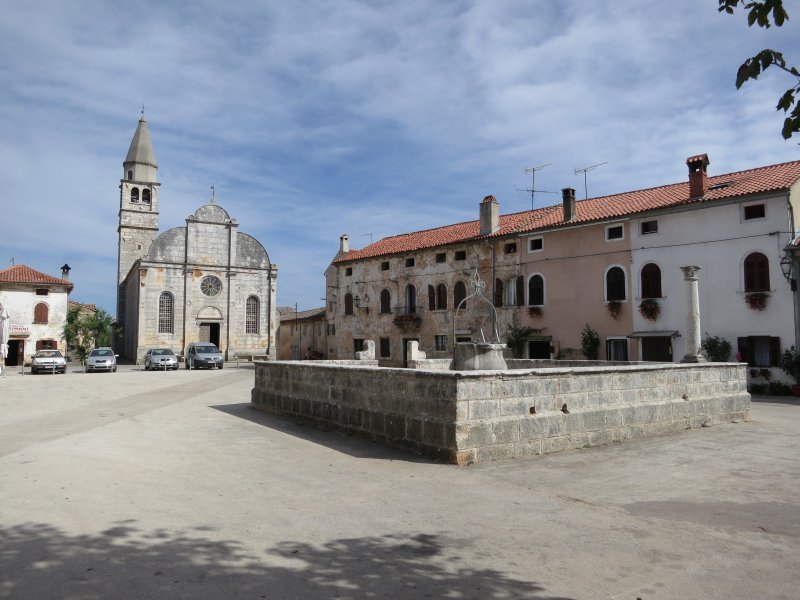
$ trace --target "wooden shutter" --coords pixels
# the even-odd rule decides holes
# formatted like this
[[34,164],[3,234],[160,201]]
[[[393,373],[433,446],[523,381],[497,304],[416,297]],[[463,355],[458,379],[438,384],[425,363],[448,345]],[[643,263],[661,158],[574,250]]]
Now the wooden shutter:
[[524,306],[524,281],[521,276],[516,278],[516,306]]
[[750,351],[750,346],[749,341],[747,337],[738,337],[737,340],[737,353],[741,356],[741,360],[745,362],[750,365],[752,365],[754,361]]
[[769,342],[769,362],[770,366],[779,366],[780,362],[781,355],[780,348],[780,338],[776,337],[770,337]]
[[496,278],[495,284],[494,303],[496,307],[503,307],[503,300],[504,286],[502,280]]
[[429,310],[432,311],[436,309],[436,294],[435,289],[432,285],[428,285],[428,290]]

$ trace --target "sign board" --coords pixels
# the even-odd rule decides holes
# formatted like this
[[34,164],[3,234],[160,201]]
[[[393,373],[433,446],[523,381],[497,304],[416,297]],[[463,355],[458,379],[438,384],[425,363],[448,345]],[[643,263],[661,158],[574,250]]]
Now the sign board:
[[10,337],[29,337],[31,333],[31,328],[27,325],[14,324],[10,324],[10,329],[9,333]]

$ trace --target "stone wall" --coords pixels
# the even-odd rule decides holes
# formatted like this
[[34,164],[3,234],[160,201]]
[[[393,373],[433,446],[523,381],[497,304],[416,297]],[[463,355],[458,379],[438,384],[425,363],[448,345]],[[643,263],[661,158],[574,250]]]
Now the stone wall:
[[655,364],[614,367],[588,367],[469,372],[416,370],[336,365],[322,361],[313,363],[257,362],[252,401],[254,408],[323,426],[357,433],[440,460],[461,464],[532,455],[609,443],[750,418],[750,397],[747,393],[745,365],[730,363],[711,363],[692,365]]

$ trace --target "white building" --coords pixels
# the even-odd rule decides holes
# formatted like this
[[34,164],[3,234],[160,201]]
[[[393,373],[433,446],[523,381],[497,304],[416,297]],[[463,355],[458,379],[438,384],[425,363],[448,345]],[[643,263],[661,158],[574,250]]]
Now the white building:
[[39,349],[48,348],[57,349],[66,354],[64,330],[68,308],[68,296],[74,285],[66,278],[69,268],[65,265],[62,278],[53,277],[24,265],[17,265],[0,271],[0,307],[5,307],[8,311],[10,318],[9,354],[5,362],[6,366],[20,366],[29,361],[32,355]]

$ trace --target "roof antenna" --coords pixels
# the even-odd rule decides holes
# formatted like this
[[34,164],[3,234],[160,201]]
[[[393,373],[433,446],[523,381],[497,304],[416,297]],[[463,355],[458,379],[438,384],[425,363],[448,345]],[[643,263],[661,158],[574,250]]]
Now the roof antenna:
[[372,245],[373,241],[373,235],[372,233],[368,233],[366,234],[362,234],[361,237],[364,237],[369,236],[370,238],[370,245]]
[[586,172],[594,170],[600,166],[607,164],[607,161],[605,161],[585,168],[579,169],[575,169],[575,175],[582,173],[584,174],[585,192],[585,199],[588,199],[588,192],[587,179]]
[[548,163],[537,166],[525,168],[524,171],[526,173],[531,173],[532,182],[530,188],[523,189],[517,188],[517,192],[518,191],[530,192],[531,196],[531,211],[534,207],[535,192],[554,194],[558,192],[539,190],[535,189],[535,173],[540,170],[548,166],[552,166],[552,163]]

